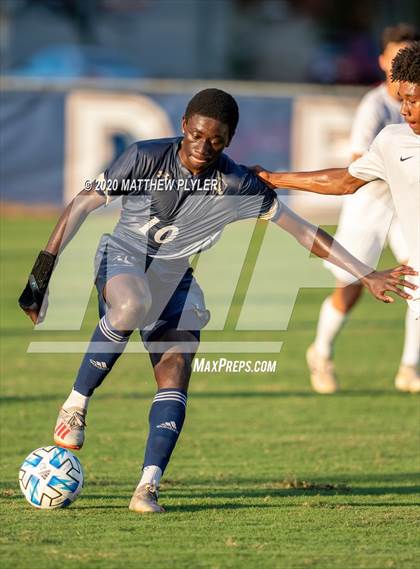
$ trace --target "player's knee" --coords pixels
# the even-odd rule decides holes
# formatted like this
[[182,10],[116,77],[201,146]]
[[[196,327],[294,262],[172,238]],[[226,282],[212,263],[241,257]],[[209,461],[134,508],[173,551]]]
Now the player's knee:
[[158,364],[154,368],[156,379],[160,388],[170,387],[182,389],[186,389],[191,375],[191,359],[188,354],[185,354],[173,352],[167,352],[162,357]]
[[141,303],[142,309],[145,315],[148,313],[152,306],[152,295],[148,286],[144,285],[141,288],[141,295],[140,293]]
[[165,365],[173,370],[173,377],[184,377],[190,374],[191,366],[190,359],[187,355],[179,353],[169,353],[164,355],[160,363]]
[[127,296],[119,301],[118,304],[112,307],[112,322],[117,329],[124,330],[132,330],[141,326],[143,320],[150,308],[151,304],[151,299],[146,295],[142,295],[141,297],[133,296]]

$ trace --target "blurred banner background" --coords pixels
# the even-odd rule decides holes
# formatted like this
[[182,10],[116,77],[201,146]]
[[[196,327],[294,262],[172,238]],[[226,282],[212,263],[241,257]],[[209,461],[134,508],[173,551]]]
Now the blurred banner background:
[[[1,0],[0,5],[0,48],[2,65],[0,119],[0,176],[3,201],[61,205],[82,189],[84,180],[94,177],[133,140],[180,134],[180,120],[187,101],[196,91],[207,86],[222,87],[237,97],[241,113],[238,132],[228,152],[235,160],[250,165],[259,163],[270,169],[300,169],[344,165],[349,162],[348,137],[354,110],[361,95],[381,79],[377,61],[380,34],[384,26],[402,21],[420,23],[420,3],[416,0],[354,0],[350,2],[333,2],[325,0]],[[316,207],[336,210],[339,201],[318,198]]]

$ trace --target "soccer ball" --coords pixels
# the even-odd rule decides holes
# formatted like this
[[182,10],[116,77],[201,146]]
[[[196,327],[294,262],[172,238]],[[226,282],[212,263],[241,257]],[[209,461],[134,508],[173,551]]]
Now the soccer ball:
[[19,481],[21,490],[26,499],[32,506],[42,509],[51,509],[67,507],[77,498],[83,486],[83,471],[80,461],[69,450],[55,446],[48,446],[36,449],[27,456],[22,465],[19,472]]

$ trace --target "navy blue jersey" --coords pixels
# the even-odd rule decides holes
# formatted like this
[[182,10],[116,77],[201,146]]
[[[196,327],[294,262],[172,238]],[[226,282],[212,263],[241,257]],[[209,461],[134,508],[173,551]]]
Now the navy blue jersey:
[[237,164],[223,153],[213,165],[201,173],[194,175],[182,165],[178,153],[182,137],[134,142],[104,173],[104,180],[98,183],[96,191],[107,196],[107,200],[122,195],[122,207],[121,216],[112,234],[130,249],[155,257],[171,259],[186,257],[209,247],[217,240],[226,225],[237,220],[256,217],[271,219],[279,217],[281,208],[274,191],[269,188],[247,167]]

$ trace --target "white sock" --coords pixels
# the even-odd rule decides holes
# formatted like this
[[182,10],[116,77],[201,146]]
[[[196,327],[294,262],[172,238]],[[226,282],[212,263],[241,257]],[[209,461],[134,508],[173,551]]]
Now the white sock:
[[143,470],[142,476],[138,485],[138,487],[146,484],[150,484],[154,485],[159,486],[160,480],[162,476],[162,471],[160,467],[153,465],[149,465],[151,466],[146,466]]
[[73,389],[63,405],[63,408],[78,407],[84,409],[86,412],[88,407],[90,397],[81,394]]
[[325,358],[331,358],[332,356],[334,342],[337,336],[347,319],[347,315],[337,310],[332,303],[331,297],[327,297],[321,307],[317,328],[317,332],[314,344],[315,348],[319,355]]
[[420,350],[420,320],[416,320],[414,311],[413,311],[408,308],[406,313],[405,326],[405,334],[403,354],[401,361],[401,365],[408,366],[417,366],[419,362]]

